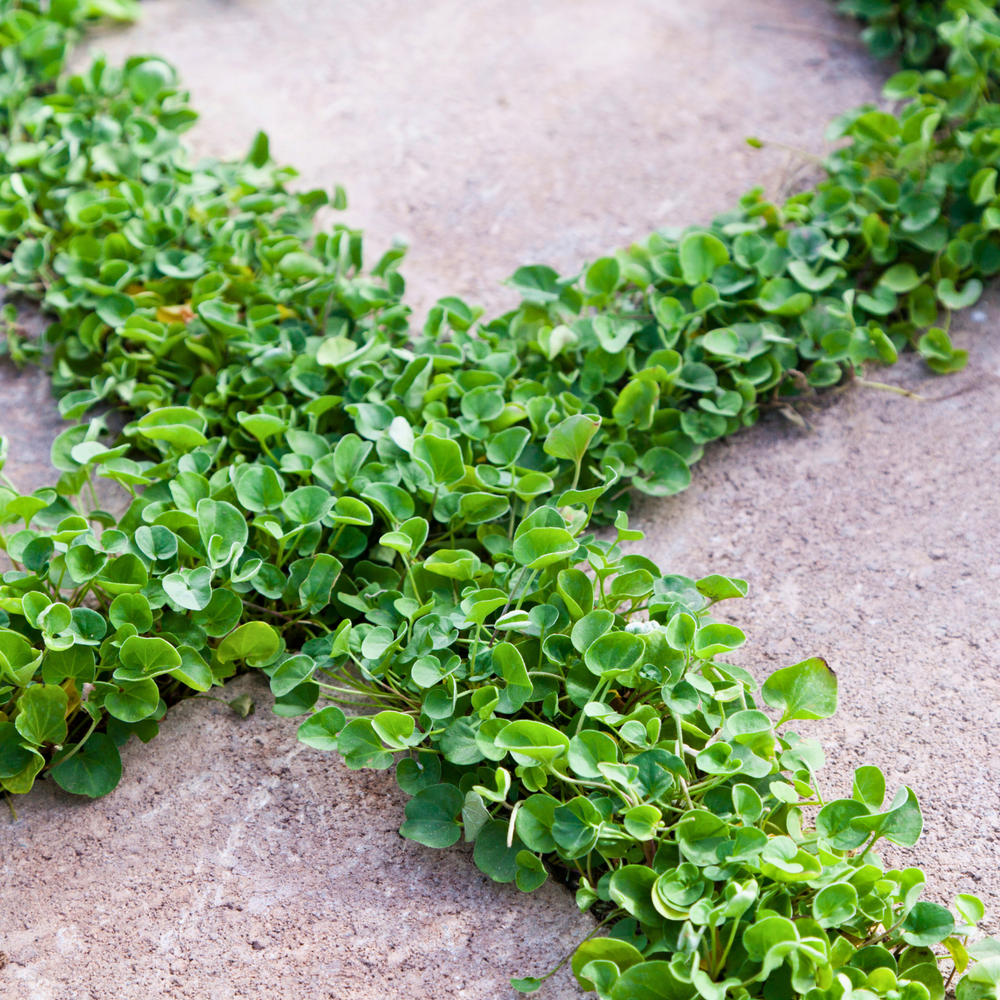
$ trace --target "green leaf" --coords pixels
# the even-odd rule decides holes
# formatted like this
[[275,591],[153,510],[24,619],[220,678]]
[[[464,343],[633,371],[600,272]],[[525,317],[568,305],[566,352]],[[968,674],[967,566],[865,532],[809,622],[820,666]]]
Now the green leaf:
[[968,894],[958,894],[954,899],[955,907],[967,926],[974,927],[985,918],[985,908],[982,900],[975,896]]
[[677,840],[684,857],[698,866],[713,864],[717,861],[717,852],[719,845],[729,838],[729,827],[723,820],[704,810],[686,811],[678,826]]
[[513,465],[520,456],[531,437],[531,432],[525,427],[510,427],[493,436],[488,442],[486,452],[487,461],[493,465],[501,468]]
[[124,641],[119,652],[119,658],[122,665],[114,673],[115,681],[139,681],[167,673],[181,666],[181,657],[176,648],[162,638],[131,636]]
[[191,616],[193,622],[203,629],[210,637],[221,637],[226,635],[237,625],[244,609],[243,603],[234,592],[224,589],[216,589],[211,592],[211,598],[205,607]]
[[336,524],[354,525],[363,527],[373,525],[373,515],[371,509],[361,501],[351,497],[343,496],[336,499],[333,507],[326,517],[327,521]]
[[137,593],[147,585],[149,578],[145,567],[137,556],[131,553],[125,553],[107,562],[95,579],[96,584],[105,591],[114,595]]
[[917,272],[913,265],[909,263],[900,263],[888,268],[879,279],[879,284],[898,294],[908,293],[921,284],[922,278]]
[[103,733],[96,732],[91,734],[84,745],[75,751],[71,757],[56,764],[50,772],[56,783],[67,792],[97,798],[104,796],[113,790],[121,780],[122,766],[119,751],[111,737]]
[[584,779],[600,781],[604,776],[597,765],[601,762],[608,763],[615,763],[619,761],[618,745],[610,735],[596,730],[584,730],[572,738],[568,748],[567,761],[570,767],[577,776]]
[[711,280],[716,268],[728,262],[730,258],[726,246],[717,237],[704,233],[690,233],[680,243],[680,262],[685,283],[692,286]]
[[199,652],[190,645],[182,645],[176,648],[181,658],[181,665],[170,672],[170,676],[196,691],[203,692],[210,690],[213,685],[213,678],[212,671]]
[[441,757],[436,753],[421,751],[414,757],[405,757],[399,760],[396,766],[396,779],[401,789],[409,795],[414,795],[421,789],[440,782],[441,774]]
[[68,696],[61,686],[45,684],[30,686],[17,701],[18,712],[14,723],[17,730],[23,738],[36,745],[63,743],[67,736],[66,712],[68,705]]
[[[340,732],[337,739],[337,751],[343,755],[346,765],[353,770],[369,767],[375,769],[385,769],[393,763],[393,755],[385,750],[381,740],[374,730],[370,718],[356,718],[349,721]],[[461,793],[455,790],[461,801]]]
[[918,340],[918,350],[925,359],[932,370],[940,374],[944,374],[964,368],[968,358],[968,351],[954,349],[949,337],[945,331],[939,328],[932,328]]
[[789,279],[783,278],[773,278],[762,287],[757,302],[762,310],[770,314],[785,317],[794,317],[805,313],[812,305],[812,296],[806,292],[799,291],[796,283]]
[[109,614],[110,621],[116,629],[120,629],[123,625],[130,624],[134,625],[139,634],[150,630],[152,626],[152,614],[148,599],[143,594],[123,594],[115,598],[110,605]]
[[346,719],[342,710],[334,705],[330,705],[317,712],[299,726],[296,734],[299,741],[311,747],[326,751],[331,751],[338,748],[338,735],[346,724]]
[[196,512],[200,538],[208,553],[210,566],[220,569],[241,553],[248,540],[248,527],[244,516],[238,509],[228,502],[208,499],[200,499],[197,504]]
[[588,296],[595,297],[603,297],[610,296],[614,291],[620,278],[620,267],[617,260],[613,257],[607,257],[596,260],[586,271],[584,277],[584,288]]
[[500,691],[496,711],[504,715],[509,715],[515,712],[530,698],[533,687],[526,667],[517,647],[508,642],[501,642],[493,649],[493,669],[499,672],[507,683],[505,687]]
[[616,676],[629,670],[640,662],[645,652],[645,645],[639,636],[625,632],[609,632],[593,640],[587,649],[584,659],[586,666],[593,673],[604,678]]
[[475,786],[466,792],[462,812],[462,821],[466,843],[474,842],[483,826],[489,822],[491,818],[490,814],[485,805],[483,797],[478,790],[479,786]]
[[852,821],[856,818],[869,815],[869,809],[865,804],[854,799],[839,799],[828,803],[821,809],[816,818],[817,833],[835,850],[852,850],[858,848],[868,839],[869,833],[852,825]]
[[476,866],[494,881],[504,883],[515,881],[518,873],[517,857],[526,847],[515,834],[509,847],[507,842],[508,832],[508,823],[497,820],[491,820],[483,825],[476,837],[473,858]]
[[446,848],[456,843],[461,838],[462,828],[460,819],[464,800],[463,793],[454,785],[444,783],[422,788],[404,807],[406,819],[399,831],[401,835],[429,847]]
[[377,713],[372,719],[372,727],[385,744],[396,750],[402,750],[416,745],[424,738],[424,734],[415,730],[415,722],[412,716],[394,711],[388,710]]
[[529,851],[521,850],[516,853],[515,859],[517,867],[516,874],[516,885],[523,892],[532,892],[541,886],[548,879],[548,874],[541,860]]
[[763,814],[764,808],[760,795],[752,786],[745,784],[735,784],[732,789],[732,796],[734,808],[741,821],[746,825],[754,825]]
[[597,639],[609,631],[614,623],[614,613],[604,609],[597,609],[592,611],[575,623],[571,633],[571,639],[576,650],[582,654],[586,652]]
[[834,928],[850,922],[857,912],[858,893],[854,886],[846,882],[828,885],[821,889],[813,899],[812,912],[814,919],[824,928]]
[[168,574],[162,580],[162,587],[171,601],[185,609],[199,611],[207,607],[212,597],[211,581],[213,572],[208,566],[200,566],[194,569],[187,569]]
[[413,500],[406,492],[399,488],[388,484],[377,483],[365,488],[361,495],[374,504],[388,524],[394,527],[413,517],[415,509]]
[[45,764],[45,757],[33,750],[29,751],[29,758],[26,764],[17,772],[8,776],[0,777],[0,785],[9,792],[16,794],[25,794],[31,790],[35,777]]
[[271,626],[263,622],[251,621],[242,625],[223,640],[215,653],[221,661],[245,660],[249,666],[257,666],[265,664],[279,649],[279,636]]
[[183,406],[169,406],[152,410],[139,419],[137,425],[139,432],[142,436],[151,440],[162,441],[183,452],[188,452],[199,446],[208,443],[204,433],[208,423],[203,416],[191,407]]
[[42,654],[34,649],[28,641],[20,634],[6,629],[0,629],[0,667],[5,678],[18,687],[26,685],[32,678],[41,660]]
[[582,460],[601,425],[600,417],[581,414],[577,414],[567,418],[558,424],[547,434],[543,446],[545,453],[554,457],[568,460],[578,465]]
[[885,778],[880,768],[870,765],[866,765],[855,769],[852,798],[865,804],[871,811],[880,809],[884,801],[886,792]]
[[535,992],[543,986],[543,980],[536,977],[525,977],[521,978],[511,977],[510,984],[516,991],[527,994]]
[[[669,496],[685,490],[691,484],[691,472],[688,463],[677,453],[666,447],[653,447],[644,452],[636,464],[643,474],[633,477],[632,484],[643,493],[655,496]],[[725,418],[720,418],[723,423],[723,432],[725,428]]]
[[997,170],[989,167],[981,169],[974,174],[969,186],[969,196],[975,205],[982,205],[991,202],[996,196]]
[[439,549],[424,561],[423,566],[427,571],[452,580],[472,580],[481,568],[480,560],[471,550],[463,549],[456,550],[444,549]]
[[761,975],[765,976],[783,963],[786,955],[792,951],[799,941],[799,935],[792,921],[780,916],[768,916],[755,922],[744,930],[742,940],[747,953],[752,961],[762,963]]
[[332,589],[340,575],[343,565],[337,558],[325,553],[320,553],[312,558],[305,578],[298,588],[298,595],[302,607],[307,609],[310,615],[320,613],[330,602]]
[[86,645],[74,644],[71,648],[61,650],[51,649],[47,651],[42,668],[42,676],[46,683],[59,683],[67,678],[73,678],[79,691],[84,684],[94,682],[96,675],[94,650]]
[[504,728],[494,739],[497,747],[511,752],[516,762],[523,765],[539,763],[547,764],[564,755],[568,751],[570,740],[565,734],[547,724],[530,720],[517,720]]
[[36,760],[37,754],[23,745],[24,738],[13,722],[0,722],[0,778],[11,778],[17,775]]
[[[724,623],[715,623],[698,629],[694,637],[694,653],[700,659],[709,659],[717,654],[730,651],[740,647],[746,642],[746,636],[738,627]],[[802,716],[791,716],[797,718]]]
[[915,794],[910,788],[904,786],[898,791],[887,812],[855,817],[851,821],[851,826],[858,831],[863,831],[869,835],[876,834],[901,847],[913,847],[919,839],[923,826],[923,820],[919,804]]
[[279,506],[284,498],[282,483],[277,473],[272,467],[264,465],[252,465],[238,481],[236,491],[240,504],[248,510],[257,513],[273,510]]
[[651,960],[639,965],[635,965],[624,971],[613,987],[610,996],[611,1000],[692,1000],[696,995],[696,989],[676,977],[669,962],[661,960]]
[[[450,487],[465,477],[465,468],[460,446],[455,440],[426,433],[416,439],[413,446],[412,456],[414,460],[426,473],[436,487]],[[412,511],[406,516],[412,516]]]
[[120,690],[109,693],[104,699],[104,706],[113,717],[125,722],[137,722],[150,717],[156,712],[159,704],[159,691],[154,679],[145,679],[138,681],[130,681],[124,680],[118,683]]
[[572,534],[564,528],[554,527],[537,527],[529,530],[515,539],[513,545],[513,554],[516,561],[531,570],[543,569],[558,562],[564,561],[577,551],[578,546]]
[[938,904],[928,901],[917,901],[904,919],[900,929],[901,936],[910,946],[927,947],[941,942],[952,933],[955,927],[954,917],[948,909]]
[[746,597],[748,590],[748,583],[744,580],[716,575],[711,575],[697,581],[696,588],[699,592],[714,602],[734,598]]
[[[285,420],[272,414],[239,412],[237,416],[237,421],[244,431],[261,442],[265,442],[273,437],[283,434],[288,425]],[[203,306],[199,311],[203,314],[206,306]]]
[[811,658],[797,664],[776,671],[769,676],[762,686],[761,693],[766,704],[783,712],[777,725],[796,719],[811,720],[829,718],[835,714],[837,706],[837,677],[822,658]]
[[311,678],[316,666],[315,662],[311,656],[300,654],[289,658],[281,663],[271,676],[270,681],[270,687],[273,694],[278,697],[288,694],[301,683]]
[[982,294],[983,286],[979,280],[972,278],[966,282],[960,293],[957,289],[953,281],[947,278],[942,278],[935,287],[938,300],[949,309],[958,310],[969,307],[975,303]]
[[616,424],[621,427],[628,427],[635,425],[640,429],[648,429],[652,423],[659,395],[659,390],[657,384],[646,379],[633,379],[621,391],[613,409],[612,414]]
[[325,517],[333,508],[335,500],[327,490],[319,486],[305,486],[297,489],[284,498],[280,505],[281,510],[292,522],[302,525],[318,522]]
[[614,963],[621,973],[644,962],[642,953],[629,943],[613,937],[596,937],[583,942],[574,953],[571,963],[571,969],[582,989],[586,991],[595,989],[595,985],[583,975],[583,970],[589,963],[598,961]]
[[649,841],[655,839],[657,827],[662,817],[660,810],[654,806],[646,804],[634,806],[625,812],[623,819],[623,824],[627,832],[638,841]]
[[462,495],[459,506],[459,517],[469,525],[479,525],[496,519],[506,514],[510,507],[509,501],[504,497],[482,492],[476,492]]

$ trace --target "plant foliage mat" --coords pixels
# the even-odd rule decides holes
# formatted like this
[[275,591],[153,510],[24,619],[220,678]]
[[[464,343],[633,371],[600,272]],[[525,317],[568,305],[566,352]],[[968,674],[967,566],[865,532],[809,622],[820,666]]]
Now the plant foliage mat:
[[[994,103],[1000,23],[991,3],[848,0],[876,54],[900,54],[904,67],[884,87],[888,110],[862,106],[835,120],[822,181],[778,205],[757,189],[709,225],[653,235],[566,278],[546,266],[521,267],[510,280],[522,305],[489,322],[460,298],[440,299],[421,330],[411,330],[397,246],[365,271],[360,233],[342,225],[316,232],[317,209],[345,207],[344,191],[291,192],[295,171],[274,165],[262,133],[243,162],[192,162],[179,137],[196,119],[170,65],[153,56],[66,73],[67,52],[91,19],[134,17],[131,0],[0,0],[2,171],[0,181],[0,281],[54,318],[40,342],[21,335],[14,306],[5,306],[6,348],[14,360],[47,363],[67,427],[51,449],[58,483],[29,495],[0,487],[4,547],[13,565],[0,589],[0,785],[23,795],[41,773],[77,795],[104,796],[121,778],[119,748],[134,735],[147,743],[172,702],[212,691],[244,667],[267,674],[279,716],[300,717],[299,740],[341,754],[349,768],[392,768],[409,799],[401,834],[433,848],[474,840],[474,862],[491,878],[531,891],[555,876],[600,920],[571,958],[580,985],[612,1000],[785,1000],[941,1000],[957,971],[959,1000],[996,1000],[1000,941],[968,942],[984,912],[978,898],[959,895],[952,910],[923,900],[920,869],[886,870],[875,850],[880,840],[912,848],[923,829],[918,801],[906,786],[889,799],[878,768],[857,769],[851,799],[825,800],[818,779],[823,750],[788,725],[834,714],[837,678],[818,657],[774,672],[762,685],[725,658],[746,641],[741,629],[713,618],[716,604],[747,595],[742,579],[675,577],[622,547],[643,537],[627,525],[629,490],[665,497],[686,488],[706,444],[842,385],[913,346],[939,374],[966,363],[947,335],[951,312],[974,303],[1000,264],[1000,104]],[[121,519],[97,508],[94,476],[116,481],[131,499]],[[530,993],[542,979],[512,981]]]

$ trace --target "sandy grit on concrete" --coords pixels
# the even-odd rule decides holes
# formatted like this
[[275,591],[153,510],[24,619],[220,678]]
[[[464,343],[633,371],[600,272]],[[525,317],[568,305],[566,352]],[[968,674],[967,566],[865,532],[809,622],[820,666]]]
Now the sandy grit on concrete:
[[[827,117],[878,92],[876,73],[822,0],[582,3],[299,3],[154,0],[143,27],[101,41],[112,54],[158,51],[179,64],[206,119],[192,137],[199,150],[227,155],[244,149],[256,127],[267,128],[277,154],[302,168],[305,183],[346,183],[354,199],[350,219],[370,231],[377,248],[399,233],[415,243],[407,274],[417,307],[456,291],[495,307],[509,302],[494,284],[520,263],[545,260],[567,269],[655,226],[707,218],[760,178],[780,184],[785,159],[746,151],[741,139],[754,132],[819,150]],[[0,948],[10,957],[0,981],[15,1000],[172,997],[416,998],[508,996],[507,975],[542,972],[587,928],[568,895],[552,885],[529,897],[485,881],[462,848],[436,853],[397,838],[403,798],[386,775],[358,774],[294,741],[294,723],[268,715],[266,688],[247,677],[231,686],[258,696],[258,713],[242,724],[217,702],[189,702],[171,713],[156,741],[125,750],[126,777],[115,794],[84,805],[45,785],[18,802],[19,822],[0,825]],[[827,742],[832,770],[872,761],[915,788],[925,804],[928,833],[900,862],[926,864],[935,898],[971,889],[1000,914],[998,764],[998,474],[1000,310],[993,304],[961,320],[974,365],[969,374],[937,381],[912,360],[888,376],[932,394],[967,391],[944,402],[920,405],[882,393],[854,393],[814,419],[814,434],[772,423],[710,453],[687,495],[636,507],[646,551],[677,573],[743,572],[753,597],[732,612],[752,637],[741,660],[759,675],[813,653],[827,655],[842,677],[841,717],[812,728]],[[48,445],[59,426],[42,375],[3,372],[0,433],[12,434],[18,481],[30,488],[45,483]],[[578,995],[565,974],[546,990],[549,998]]]

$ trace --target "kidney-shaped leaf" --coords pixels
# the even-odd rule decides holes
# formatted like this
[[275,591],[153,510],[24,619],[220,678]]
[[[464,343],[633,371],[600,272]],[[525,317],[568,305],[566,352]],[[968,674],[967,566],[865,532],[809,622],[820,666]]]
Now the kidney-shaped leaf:
[[835,714],[837,706],[837,677],[822,658],[811,658],[796,664],[776,671],[769,676],[762,686],[761,693],[766,705],[782,710],[782,716],[777,725],[796,719],[811,720],[829,718]]
[[518,720],[509,724],[496,736],[494,741],[497,747],[511,752],[517,763],[525,765],[549,763],[568,752],[570,741],[565,734],[547,724],[530,720]]
[[169,406],[152,410],[144,415],[137,423],[140,434],[151,440],[161,440],[182,451],[188,452],[199,446],[208,443],[204,434],[207,424],[206,419],[195,409],[185,406]]
[[122,775],[122,766],[119,751],[111,737],[104,733],[92,733],[85,743],[70,758],[55,765],[51,771],[52,777],[59,786],[70,793],[96,798],[106,795],[116,787]]
[[513,547],[514,558],[519,564],[533,570],[541,569],[567,558],[577,551],[578,546],[570,532],[564,528],[554,527],[537,527],[529,530],[514,540]]
[[181,666],[181,657],[176,648],[164,639],[157,637],[129,636],[122,645],[118,656],[122,665],[114,673],[115,680],[137,681],[167,673]]
[[640,662],[645,651],[645,645],[639,636],[625,632],[609,632],[592,641],[585,654],[585,664],[592,673],[604,677],[611,677],[627,671]]
[[297,737],[300,742],[320,750],[329,751],[337,749],[337,737],[346,724],[346,718],[342,710],[333,704],[320,710],[300,725],[297,731]]
[[217,650],[217,656],[224,662],[243,659],[251,666],[259,666],[265,664],[279,649],[279,636],[271,626],[263,622],[252,621],[243,624],[222,641]]
[[908,786],[900,788],[886,812],[859,816],[851,819],[851,826],[856,830],[884,837],[892,843],[906,847],[913,847],[917,842],[922,831],[923,821],[919,803],[915,794]]
[[694,653],[700,659],[708,659],[720,653],[728,652],[742,646],[746,641],[746,636],[738,627],[724,623],[715,623],[699,628],[694,637]]
[[591,981],[582,976],[583,968],[593,961],[602,961],[613,962],[622,974],[630,968],[644,962],[642,953],[629,943],[619,939],[610,937],[597,937],[584,942],[574,953],[571,964],[572,972],[584,990],[589,991],[596,988]]
[[18,711],[14,724],[17,730],[25,740],[37,745],[63,743],[67,736],[66,712],[68,704],[67,692],[57,685],[31,685],[17,701]]
[[555,426],[547,435],[543,447],[546,454],[579,464],[586,453],[591,441],[601,426],[601,417],[594,415],[576,414],[567,418]]
[[465,796],[456,786],[448,783],[443,783],[425,787],[407,802],[404,810],[406,818],[399,831],[401,835],[429,847],[446,848],[457,842],[462,833],[461,816]]

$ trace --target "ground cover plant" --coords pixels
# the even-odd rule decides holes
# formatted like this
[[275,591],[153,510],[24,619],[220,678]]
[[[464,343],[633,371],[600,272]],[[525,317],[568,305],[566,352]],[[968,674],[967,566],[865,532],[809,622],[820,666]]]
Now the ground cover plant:
[[[858,769],[851,799],[825,800],[819,782],[822,748],[786,726],[834,713],[837,679],[819,658],[778,670],[762,684],[723,659],[746,640],[739,628],[713,618],[716,603],[747,595],[741,579],[674,577],[622,546],[642,537],[627,526],[630,489],[664,497],[685,489],[706,445],[777,410],[865,379],[865,364],[890,364],[911,346],[940,374],[966,363],[947,335],[952,311],[972,304],[1000,265],[1000,105],[994,103],[1000,20],[985,3],[850,3],[876,53],[901,51],[906,67],[886,82],[888,108],[860,107],[836,120],[822,180],[779,204],[756,191],[708,225],[657,234],[567,277],[540,265],[513,274],[521,306],[489,322],[460,298],[441,299],[419,331],[411,328],[398,246],[365,270],[359,231],[314,224],[319,208],[344,206],[344,192],[293,192],[294,171],[276,165],[261,134],[243,162],[191,161],[179,137],[196,119],[171,67],[154,56],[67,73],[67,52],[90,18],[134,16],[125,0],[0,3],[2,162],[0,194],[0,281],[54,318],[40,342],[23,337],[12,305],[3,314],[11,358],[48,364],[67,426],[51,450],[59,481],[30,495],[0,487],[4,547],[12,565],[0,588],[0,785],[24,794],[41,773],[75,794],[103,796],[121,779],[120,745],[153,738],[168,707],[183,696],[206,696],[245,667],[266,673],[279,715],[301,719],[300,740],[341,754],[349,767],[392,768],[409,799],[401,834],[434,848],[473,840],[476,865],[528,892],[556,876],[610,935],[588,939],[571,959],[581,985],[613,1000],[739,996],[941,1000],[946,987],[933,947],[948,952],[961,1000],[996,997],[1000,943],[967,943],[984,911],[975,897],[958,896],[954,912],[919,898],[925,879],[918,869],[885,870],[874,848],[880,840],[912,847],[923,826],[915,794],[904,787],[888,803],[878,768]],[[99,509],[95,481],[110,478],[129,496],[123,516]]]

